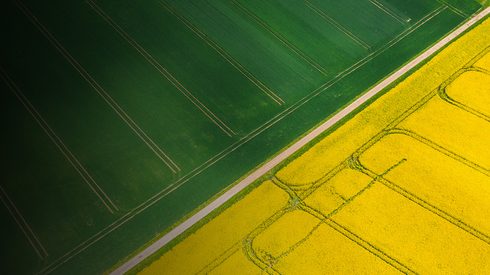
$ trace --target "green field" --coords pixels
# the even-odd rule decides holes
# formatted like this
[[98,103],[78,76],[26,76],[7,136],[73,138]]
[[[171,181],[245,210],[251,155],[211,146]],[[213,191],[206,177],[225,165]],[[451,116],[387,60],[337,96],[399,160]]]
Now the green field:
[[2,169],[0,185],[0,212],[2,240],[0,274],[93,274],[108,270],[288,144],[439,39],[482,7],[476,2],[451,0],[294,0],[211,0],[207,1],[159,0],[135,1],[124,0],[50,1],[5,1],[0,12],[3,35],[0,52],[0,70],[2,93]]

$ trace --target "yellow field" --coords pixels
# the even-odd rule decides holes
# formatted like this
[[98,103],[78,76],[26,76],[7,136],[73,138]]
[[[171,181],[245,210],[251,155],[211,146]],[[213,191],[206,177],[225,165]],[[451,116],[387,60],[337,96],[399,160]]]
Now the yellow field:
[[299,157],[291,162],[272,177],[177,245],[140,273],[145,274],[191,274],[200,273],[223,274],[323,274],[327,273],[356,274],[425,273],[490,274],[490,19],[487,20],[446,48],[425,65]]

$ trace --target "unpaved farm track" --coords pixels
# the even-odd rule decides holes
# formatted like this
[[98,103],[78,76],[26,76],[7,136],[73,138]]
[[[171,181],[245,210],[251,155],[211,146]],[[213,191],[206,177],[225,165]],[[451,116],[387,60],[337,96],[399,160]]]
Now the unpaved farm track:
[[111,274],[124,274],[130,270],[178,236],[229,200],[238,193],[276,166],[296,152],[305,145],[333,126],[341,120],[384,89],[403,75],[431,56],[490,13],[490,8],[486,8],[474,16],[431,47],[382,81],[329,119],[302,138],[269,161],[258,168],[242,180],[192,216],[174,228],[166,234],[112,272]]

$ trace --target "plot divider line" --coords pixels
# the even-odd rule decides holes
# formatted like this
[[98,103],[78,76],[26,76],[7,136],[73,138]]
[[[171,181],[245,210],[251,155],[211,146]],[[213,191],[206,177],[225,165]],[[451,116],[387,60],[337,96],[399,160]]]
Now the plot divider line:
[[228,259],[232,256],[238,251],[240,250],[242,244],[240,240],[228,248],[222,253],[216,257],[200,270],[195,273],[197,275],[204,274],[208,274],[211,272],[222,263]]
[[[142,46],[134,39],[121,27],[98,5],[93,0],[86,0],[87,4],[109,25],[151,65],[165,78],[182,94],[208,118],[226,134],[231,137],[237,134],[221,119],[215,114],[203,103],[195,96],[178,80],[158,61]],[[178,172],[180,169],[177,169]]]
[[16,0],[16,3],[19,8],[24,14],[65,59],[80,75],[97,93],[126,124],[169,169],[174,173],[178,173],[181,169],[175,163],[146,133],[126,112],[100,85],[85,69],[62,45],[54,36],[38,19],[22,1]]
[[406,20],[404,19],[389,8],[385,6],[377,0],[369,0],[372,4],[385,13],[394,19],[402,24],[406,24],[411,20],[409,19]]
[[371,46],[361,39],[355,35],[350,31],[331,17],[328,15],[321,9],[316,6],[308,0],[305,0],[305,5],[318,15],[337,29],[347,36],[354,42],[365,49],[368,50],[372,47]]
[[27,222],[12,200],[4,189],[2,185],[0,185],[0,199],[3,203],[14,220],[19,227],[38,256],[41,260],[45,259],[49,255],[47,251],[31,227]]
[[97,183],[86,169],[63,141],[56,133],[37,110],[27,97],[23,93],[13,80],[8,76],[4,69],[0,66],[0,77],[7,85],[12,92],[22,104],[29,113],[50,139],[56,146],[65,158],[78,173],[91,190],[99,199],[111,214],[119,210],[118,208],[104,190]]
[[[440,40],[397,70],[389,75],[375,86],[341,110],[336,113],[329,119],[316,128],[311,131],[305,136],[264,164],[256,169],[241,181],[234,185],[213,201],[197,212],[192,216],[172,229],[160,238],[148,246],[142,251],[132,257],[110,273],[115,275],[122,274],[129,271],[149,256],[154,253],[191,227],[210,213],[222,205],[278,164],[294,153],[298,151],[303,145],[317,137],[322,133],[330,128],[346,116],[373,97],[404,74],[415,67],[423,61],[430,57],[436,52],[452,41],[459,35],[490,13],[490,8],[486,8],[478,13],[476,13],[464,23],[454,29]],[[314,95],[312,92],[309,96]]]
[[407,265],[401,262],[395,258],[389,255],[372,244],[368,241],[365,240],[356,234],[334,220],[329,218],[324,221],[326,224],[350,240],[355,243],[393,267],[403,273],[408,274],[419,274],[413,270]]
[[[444,6],[440,6],[440,7],[434,10],[422,18],[413,25],[408,28],[397,36],[381,47],[377,50],[371,53],[350,66],[338,74],[338,76],[342,76],[356,70],[360,67],[389,49],[419,28],[446,9],[448,8]],[[330,83],[328,82],[325,83],[317,89],[321,89]]]
[[394,192],[402,196],[423,208],[432,213],[445,220],[449,222],[455,226],[472,235],[485,243],[490,244],[490,237],[484,233],[470,225],[447,212],[437,207],[430,202],[423,199],[392,181],[386,178],[386,174],[382,174],[380,175],[361,164],[358,159],[359,166],[355,169],[363,173],[373,179],[382,184]]
[[319,64],[305,53],[289,41],[278,32],[274,30],[263,20],[258,16],[251,11],[236,0],[231,0],[232,3],[237,7],[246,15],[268,32],[290,50],[297,55],[306,62],[323,75],[328,76],[328,71]]
[[165,1],[161,0],[160,4],[163,8],[173,15],[180,21],[197,36],[220,55],[224,59],[243,75],[258,88],[269,97],[279,105],[283,105],[285,103],[284,100],[257,78],[241,64],[228,53],[224,48],[220,46],[196,26],[192,23],[169,4]]
[[[374,52],[357,63],[348,70],[346,70],[337,76],[337,78],[325,84],[311,92],[311,93],[272,118],[261,126],[254,130],[249,134],[208,160],[200,166],[191,171],[185,176],[171,185],[162,190],[137,207],[126,217],[122,218],[112,225],[112,229],[105,233],[101,231],[98,234],[94,235],[92,240],[89,240],[79,248],[77,248],[79,252],[84,250],[91,245],[121,225],[117,222],[125,223],[133,217],[166,196],[171,192],[175,190],[192,178],[198,175],[203,171],[229,154],[234,151],[242,145],[269,128],[276,123],[297,109],[310,100],[315,97],[335,83],[356,70],[375,56],[372,55],[377,52]],[[435,10],[419,21],[420,23],[417,27],[424,24],[440,12],[441,9],[446,9],[442,5],[440,8]],[[408,34],[403,35],[405,36],[400,35],[400,38],[392,40],[390,46],[398,42]],[[417,28],[412,28],[410,32],[414,31]],[[66,256],[70,258],[74,256]],[[358,64],[362,61],[362,64]]]
[[[129,220],[136,215],[152,205],[194,177],[198,175],[203,171],[226,156],[234,151],[242,145],[269,128],[276,123],[297,109],[310,100],[318,95],[324,90],[329,89],[325,85],[327,84],[332,85],[333,80],[316,89],[296,103],[286,109],[269,120],[261,126],[257,128],[247,135],[225,149],[196,168],[191,171],[185,176],[159,192],[141,204],[132,211],[109,226],[109,227],[113,227],[106,232],[103,230],[93,236],[81,244],[65,255],[67,258],[57,265],[58,266],[71,258],[78,253],[84,250]],[[337,76],[339,80],[356,70],[375,56],[370,55],[356,63],[365,62],[352,67],[348,70],[346,70]],[[432,13],[423,18],[430,17],[429,19],[423,19],[419,20],[422,26],[435,15],[430,16]],[[401,39],[391,41],[393,44],[397,43]],[[56,266],[53,265],[48,267],[55,270]],[[439,13],[435,10],[433,13]],[[411,31],[415,31],[414,27]]]
[[[382,176],[379,180],[381,183],[396,193],[404,197],[432,213],[447,221],[471,235],[488,244],[490,244],[490,237],[484,233],[463,221],[441,209],[435,206],[431,203],[427,201],[408,191],[397,184],[383,177]],[[370,173],[374,173],[372,170]]]
[[434,142],[425,137],[422,136],[415,132],[408,129],[402,128],[394,128],[387,131],[386,130],[386,134],[399,134],[404,135],[410,137],[427,146],[443,154],[480,173],[490,177],[490,170],[485,168],[478,164],[469,160],[462,156],[454,152],[449,150]]
[[465,18],[469,16],[468,15],[451,4],[448,1],[444,0],[435,0],[445,6],[446,6],[452,11],[458,15]]
[[[183,177],[145,201],[117,220],[77,246],[48,266],[43,269],[42,274],[50,273],[61,265],[88,248],[98,241],[129,221],[134,217],[163,198],[200,173],[258,135],[263,132],[330,87],[332,81],[338,81],[355,71],[374,57],[374,52],[357,62],[356,66],[345,70],[333,80],[322,85],[260,126],[225,149],[188,173]],[[411,61],[399,69],[345,108],[339,111],[324,123],[310,132],[307,136],[297,143],[301,143],[303,139],[311,139],[330,127],[347,114],[351,112],[347,109],[354,105],[360,106],[364,102],[376,94],[384,87],[393,81],[391,77],[401,71],[408,71],[407,67],[414,68],[413,62],[417,64],[451,41],[465,30],[490,13],[490,7],[474,14],[468,21],[453,30],[437,43],[417,56]],[[196,216],[206,216],[205,212],[210,211],[221,204],[219,202],[213,202],[165,235],[139,254],[133,257],[110,273],[113,274],[123,274],[143,260],[150,254],[162,247],[179,234],[194,224],[193,221]],[[254,178],[259,177],[263,174],[260,167],[246,178],[225,192],[223,196],[230,197],[242,190],[252,182]],[[426,23],[446,8],[442,6],[419,21],[417,28]],[[273,159],[269,163],[276,162],[278,158],[283,159],[287,155],[299,149],[294,144]],[[404,37],[400,35],[391,41],[389,48],[404,38],[408,33]],[[409,28],[412,33],[415,28]]]
[[[365,240],[352,231],[348,229],[344,226],[336,222],[334,216],[343,209],[378,183],[382,177],[386,175],[407,161],[407,159],[402,159],[383,172],[382,174],[372,177],[363,170],[358,171],[369,176],[372,178],[370,182],[338,207],[329,213],[323,213],[307,205],[301,205],[302,210],[310,214],[335,230],[351,241],[360,246],[367,251],[403,273],[408,274],[417,274],[410,267],[394,257],[385,252],[369,241]],[[353,162],[360,164],[358,157],[352,156],[354,158]],[[354,170],[358,170],[355,167]]]
[[439,97],[446,102],[470,114],[475,116],[488,122],[490,122],[490,117],[487,115],[473,108],[454,99],[450,96],[448,94],[445,88],[439,90]]

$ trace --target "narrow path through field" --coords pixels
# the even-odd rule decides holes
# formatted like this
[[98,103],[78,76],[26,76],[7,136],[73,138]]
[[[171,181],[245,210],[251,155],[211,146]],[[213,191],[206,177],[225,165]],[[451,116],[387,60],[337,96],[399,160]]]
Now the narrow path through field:
[[269,161],[258,168],[215,200],[179,225],[174,228],[155,242],[114,270],[111,274],[124,274],[164,246],[219,207],[277,165],[299,150],[299,149],[344,118],[381,91],[404,74],[418,65],[457,37],[481,19],[490,14],[490,8],[486,8],[474,16],[438,42],[434,45],[392,74],[343,109],[295,143],[286,149]]

